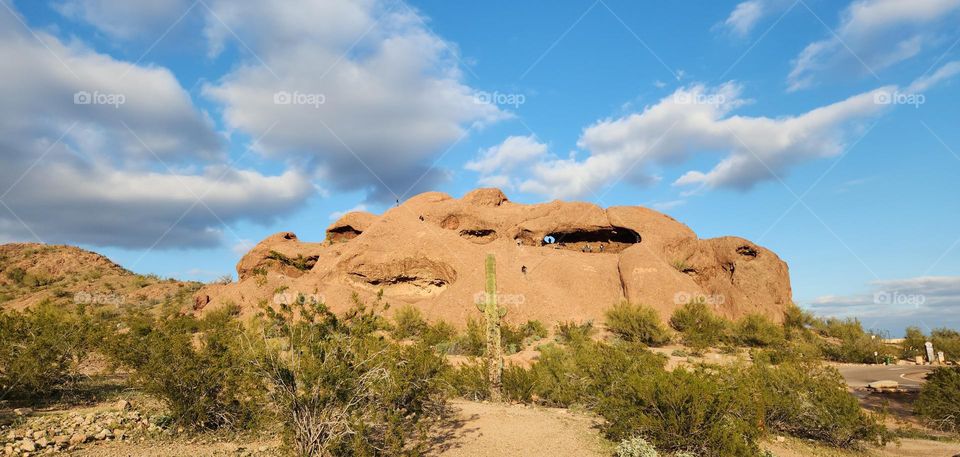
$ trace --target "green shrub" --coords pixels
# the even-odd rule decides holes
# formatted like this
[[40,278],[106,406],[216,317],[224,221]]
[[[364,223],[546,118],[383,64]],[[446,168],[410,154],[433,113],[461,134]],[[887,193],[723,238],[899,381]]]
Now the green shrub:
[[457,330],[452,325],[442,321],[440,321],[432,325],[428,325],[421,336],[421,341],[428,346],[433,347],[442,353],[448,353],[455,344],[457,337]]
[[927,375],[926,381],[922,386],[919,396],[914,406],[916,413],[921,417],[932,427],[939,430],[954,432],[960,431],[960,367],[939,367]]
[[918,327],[908,327],[905,332],[905,336],[903,341],[900,346],[900,358],[907,359],[913,360],[917,356],[925,356],[925,343],[929,340]]
[[505,322],[501,325],[501,334],[502,346],[506,354],[512,354],[518,352],[526,347],[533,342],[545,338],[548,333],[545,326],[539,321],[528,321],[524,324],[516,327]]
[[858,319],[843,319],[831,318],[817,323],[818,331],[829,339],[821,342],[821,348],[824,356],[833,361],[852,363],[875,363],[887,356],[896,356],[884,343],[881,336],[876,334],[865,332]]
[[596,331],[591,320],[582,323],[578,323],[573,321],[558,322],[555,334],[555,338],[558,342],[566,344],[578,344],[588,341]]
[[394,315],[394,326],[391,334],[395,340],[403,340],[423,336],[429,327],[420,310],[409,304],[398,309]]
[[[490,387],[488,376],[488,370],[485,360],[478,358],[464,363],[447,371],[444,375],[443,379],[448,391],[454,395],[470,400],[479,401],[489,399]],[[506,390],[506,382],[504,382],[505,388]]]
[[792,362],[774,366],[758,363],[738,374],[733,374],[731,379],[747,387],[752,392],[754,406],[763,411],[763,421],[768,429],[801,438],[815,440],[838,448],[858,448],[862,442],[883,443],[887,436],[880,417],[863,411],[856,398],[848,393],[845,382],[836,369],[816,363],[799,363]]
[[455,342],[449,346],[447,353],[454,355],[481,356],[484,354],[486,346],[486,335],[484,325],[480,320],[469,317],[466,323],[466,329],[464,333],[457,338]]
[[785,338],[783,328],[775,324],[762,315],[756,314],[750,314],[737,321],[733,329],[732,339],[736,344],[753,347],[767,347],[782,342]]
[[940,328],[932,330],[930,340],[934,346],[934,350],[944,352],[946,359],[956,361],[960,360],[960,333],[954,330],[945,328]]
[[45,397],[68,386],[80,376],[77,369],[94,345],[101,329],[82,308],[72,311],[44,302],[26,311],[0,312],[0,397],[23,400]]
[[535,393],[541,402],[547,405],[564,407],[576,404],[591,407],[597,404],[601,397],[607,396],[610,386],[620,381],[625,374],[632,372],[646,373],[653,371],[662,371],[666,363],[666,357],[655,354],[639,346],[620,342],[613,344],[585,340],[578,344],[566,346],[552,345],[542,346],[540,357],[530,370],[536,384]]
[[606,420],[604,428],[608,437],[617,441],[640,435],[661,451],[674,452],[688,451],[700,456],[754,456],[758,454],[757,440],[762,433],[756,425],[756,414],[751,406],[752,398],[748,391],[738,385],[725,382],[714,373],[703,369],[690,370],[679,368],[673,371],[627,372],[601,397],[596,410]]
[[641,305],[635,305],[624,302],[614,306],[606,312],[606,324],[609,331],[626,341],[640,343],[650,346],[662,346],[670,341],[670,335],[662,324],[659,314],[654,309]]
[[15,284],[22,285],[26,279],[27,273],[25,270],[19,267],[14,268],[9,270],[6,273],[7,278],[14,282]]
[[[411,345],[399,345],[380,336],[379,331],[383,326],[379,301],[370,307],[355,298],[355,306],[342,316],[334,315],[322,304],[305,304],[276,313],[266,312],[268,321],[280,336],[276,344],[265,344],[257,363],[258,371],[270,385],[270,395],[278,409],[285,428],[286,439],[295,454],[304,456],[327,455],[417,455],[423,452],[426,444],[428,427],[443,408],[442,379],[446,366],[442,357],[421,342]],[[265,334],[264,342],[272,342]]]
[[234,317],[235,308],[225,308],[198,320],[190,316],[174,316],[157,320],[147,316],[134,316],[128,320],[128,331],[117,335],[106,343],[106,352],[117,362],[134,370],[133,382],[145,392],[159,398],[169,409],[175,423],[205,429],[223,428],[244,429],[255,423],[262,408],[262,400],[259,396],[265,389],[251,369],[251,356],[241,344],[242,326]]
[[724,336],[726,331],[726,321],[714,315],[703,301],[696,301],[685,304],[674,312],[670,319],[670,326],[682,334],[684,343],[696,349],[700,350],[717,345]]

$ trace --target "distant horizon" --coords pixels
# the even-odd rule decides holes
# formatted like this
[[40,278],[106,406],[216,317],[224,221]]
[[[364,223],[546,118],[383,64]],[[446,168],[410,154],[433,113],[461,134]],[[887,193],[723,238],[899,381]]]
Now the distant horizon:
[[104,255],[130,271],[205,282],[236,273],[233,267],[244,253],[269,234],[289,230],[308,240],[323,240],[323,229],[346,211],[361,210],[379,214],[415,194],[432,189],[458,196],[476,187],[499,187],[514,201],[582,200],[602,206],[645,206],[672,216],[704,238],[739,235],[773,251],[789,265],[794,302],[820,316],[857,317],[865,327],[902,335],[904,327],[960,329],[960,130],[955,128],[960,111],[960,1],[748,0],[697,4],[647,4],[622,0],[453,3],[437,0],[291,1],[278,4],[175,0],[114,4],[100,0],[0,1],[0,65],[5,69],[0,97],[0,241],[75,245]]

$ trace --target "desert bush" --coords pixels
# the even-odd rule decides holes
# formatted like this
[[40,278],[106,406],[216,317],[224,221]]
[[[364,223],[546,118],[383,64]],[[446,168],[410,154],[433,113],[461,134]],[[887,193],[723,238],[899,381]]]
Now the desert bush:
[[102,329],[83,308],[69,310],[44,302],[26,311],[0,311],[0,397],[18,400],[31,400],[47,396],[68,386],[79,377],[77,368],[92,348]]
[[942,351],[947,359],[956,361],[960,359],[960,332],[951,329],[943,328],[939,328],[932,331],[930,341],[933,343],[935,351]]
[[555,338],[558,342],[566,344],[577,344],[589,341],[596,331],[591,320],[582,323],[578,323],[574,321],[566,321],[564,322],[559,322],[556,327]]
[[416,308],[411,305],[407,305],[398,309],[393,316],[394,322],[394,326],[391,332],[392,337],[397,340],[403,340],[423,336],[429,326],[419,309]]
[[534,392],[543,404],[564,407],[577,404],[590,408],[596,405],[602,397],[607,395],[611,385],[619,382],[625,374],[633,372],[644,373],[663,370],[667,359],[636,345],[619,342],[612,344],[587,340],[577,344],[564,346],[548,345],[540,348],[540,357],[530,370],[535,382]]
[[900,357],[904,359],[913,359],[917,356],[925,356],[925,344],[928,340],[927,338],[919,328],[911,326],[906,329],[904,339],[900,346]]
[[453,395],[470,400],[479,401],[489,399],[490,387],[488,376],[488,371],[485,359],[476,358],[463,363],[446,371],[443,375],[444,384],[448,392]]
[[600,398],[596,410],[605,420],[604,430],[609,439],[620,440],[640,435],[661,451],[672,452],[688,451],[700,456],[755,456],[758,452],[757,440],[762,433],[758,427],[750,393],[737,384],[725,382],[715,373],[702,368],[691,370],[679,368],[671,372],[661,370],[644,372],[640,371],[627,372]]
[[767,347],[784,341],[785,337],[783,327],[776,325],[765,317],[758,314],[751,314],[739,319],[735,324],[731,336],[731,340],[736,344],[753,347]]
[[270,324],[276,326],[279,339],[271,341],[265,333],[262,355],[257,362],[257,369],[270,385],[270,396],[277,407],[285,428],[287,440],[295,454],[305,456],[348,455],[417,455],[423,452],[428,427],[443,405],[442,376],[446,366],[442,357],[421,342],[410,345],[396,344],[382,337],[379,330],[383,328],[379,300],[370,307],[355,298],[354,308],[342,315],[335,315],[321,303],[303,304],[266,315]]
[[768,429],[801,438],[815,440],[838,448],[856,448],[865,442],[883,443],[887,436],[880,417],[863,411],[856,398],[847,392],[845,383],[836,369],[816,363],[806,362],[790,362],[773,366],[758,362],[748,369],[734,370],[731,380],[745,386],[752,392],[754,406],[761,410],[764,423]]
[[262,384],[251,368],[250,354],[240,338],[243,333],[242,324],[235,319],[236,308],[226,308],[211,313],[199,320],[191,316],[172,316],[158,319],[145,315],[132,316],[127,319],[125,332],[118,333],[104,344],[105,352],[118,363],[133,369],[133,382],[145,392],[158,398],[168,407],[175,422],[185,426],[207,429],[225,428],[242,429],[254,425],[263,406],[259,393],[264,391]]
[[635,305],[624,302],[611,307],[606,314],[606,324],[609,331],[626,341],[640,343],[650,346],[662,346],[670,341],[670,335],[661,322],[659,314],[652,308],[641,305]]
[[534,320],[535,321],[528,321],[520,326],[515,326],[505,322],[501,326],[501,334],[502,346],[506,354],[512,354],[518,352],[533,342],[540,340],[546,337],[548,332],[542,322]]
[[451,343],[447,349],[447,353],[455,355],[480,356],[484,354],[486,346],[486,334],[484,324],[479,320],[469,316],[466,323],[466,331],[458,337]]
[[696,301],[685,304],[674,312],[670,319],[671,327],[682,334],[683,342],[692,347],[699,350],[716,345],[724,337],[727,327],[726,321],[717,316],[701,301]]
[[884,344],[880,335],[869,333],[864,331],[858,319],[843,319],[831,318],[818,322],[816,325],[819,332],[829,339],[821,342],[821,348],[825,357],[832,361],[852,363],[874,363],[886,356],[895,356],[888,347]]
[[655,448],[645,440],[639,437],[632,437],[621,441],[617,446],[615,450],[616,457],[657,457],[660,455]]
[[922,386],[919,396],[914,406],[916,413],[935,429],[953,432],[960,432],[960,367],[939,367],[927,375],[926,381]]

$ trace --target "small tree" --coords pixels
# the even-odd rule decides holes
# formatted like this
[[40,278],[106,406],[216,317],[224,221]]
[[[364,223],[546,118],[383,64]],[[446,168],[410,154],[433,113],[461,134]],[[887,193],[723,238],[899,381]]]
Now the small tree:
[[622,302],[614,306],[606,312],[606,319],[607,329],[625,341],[636,342],[652,346],[661,346],[670,341],[670,336],[662,324],[659,314],[652,308],[641,305],[634,305],[627,302]]

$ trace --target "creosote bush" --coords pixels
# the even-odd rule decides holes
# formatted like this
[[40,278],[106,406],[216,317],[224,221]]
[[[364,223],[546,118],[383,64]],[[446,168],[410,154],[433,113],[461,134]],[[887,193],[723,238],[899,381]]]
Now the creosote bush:
[[606,325],[609,331],[625,341],[641,343],[650,346],[662,346],[670,341],[670,335],[661,322],[659,314],[653,308],[624,302],[613,306],[606,314]]
[[242,343],[243,326],[235,317],[237,308],[226,307],[198,320],[192,316],[174,315],[159,319],[144,314],[127,317],[125,331],[117,334],[104,343],[105,351],[119,364],[134,369],[133,382],[145,392],[162,400],[169,409],[174,421],[182,425],[206,429],[226,428],[241,429],[254,425],[262,408],[264,385],[251,369],[251,352]]
[[765,317],[758,314],[750,314],[737,321],[733,327],[731,338],[732,342],[740,345],[752,347],[766,347],[781,343],[785,340],[783,327],[775,324]]
[[85,358],[94,346],[102,331],[96,320],[82,307],[67,310],[45,302],[25,311],[0,311],[0,398],[16,400],[35,400],[52,394],[67,387],[79,378],[78,366]]
[[681,333],[683,342],[697,350],[702,350],[716,345],[725,337],[727,329],[727,322],[713,313],[703,301],[694,301],[686,304],[674,312],[669,321],[672,328]]
[[920,394],[914,406],[915,412],[925,420],[928,424],[936,429],[952,432],[960,432],[960,367],[939,367],[929,374],[921,389]]
[[379,299],[370,307],[355,297],[353,308],[343,315],[335,315],[322,303],[300,304],[275,312],[268,308],[265,313],[273,328],[263,333],[261,354],[256,363],[256,370],[270,385],[270,396],[277,407],[286,431],[287,440],[295,454],[303,456],[400,455],[420,455],[427,443],[426,434],[432,418],[438,415],[444,404],[441,376],[446,369],[445,361],[431,348],[420,342],[410,345],[401,345],[384,338],[380,331],[388,325],[380,316],[382,306]]

